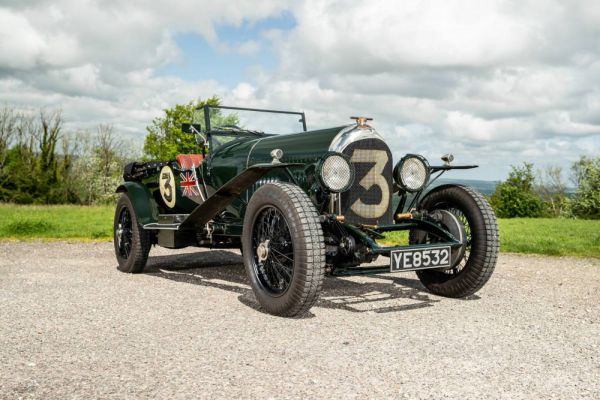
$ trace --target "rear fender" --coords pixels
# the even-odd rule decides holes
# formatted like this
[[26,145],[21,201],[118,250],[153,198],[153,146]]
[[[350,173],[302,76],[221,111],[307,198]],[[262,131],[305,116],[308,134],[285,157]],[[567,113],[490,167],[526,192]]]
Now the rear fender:
[[155,201],[151,193],[146,186],[138,182],[125,182],[118,187],[116,191],[118,193],[127,193],[127,194],[131,201],[137,218],[137,222],[142,225],[152,223],[157,221],[159,212]]

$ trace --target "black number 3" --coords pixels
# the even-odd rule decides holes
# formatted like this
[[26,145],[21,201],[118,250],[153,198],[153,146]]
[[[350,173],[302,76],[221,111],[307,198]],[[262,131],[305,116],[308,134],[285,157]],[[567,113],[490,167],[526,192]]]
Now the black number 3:
[[163,173],[162,175],[162,179],[164,179],[164,197],[167,202],[171,202],[173,197],[173,189],[171,183],[171,175],[168,173]]

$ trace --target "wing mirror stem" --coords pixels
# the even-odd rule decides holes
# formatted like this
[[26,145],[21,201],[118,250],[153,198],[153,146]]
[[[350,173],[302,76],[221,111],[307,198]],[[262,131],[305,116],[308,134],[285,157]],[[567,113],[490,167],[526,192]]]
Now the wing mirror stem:
[[182,132],[194,134],[196,141],[198,145],[202,146],[202,153],[204,157],[206,154],[206,148],[208,147],[208,143],[207,136],[201,132],[201,124],[183,123],[181,126]]
[[202,135],[200,131],[196,129],[196,127],[192,124],[190,124],[189,128],[192,133],[194,133],[198,135]]

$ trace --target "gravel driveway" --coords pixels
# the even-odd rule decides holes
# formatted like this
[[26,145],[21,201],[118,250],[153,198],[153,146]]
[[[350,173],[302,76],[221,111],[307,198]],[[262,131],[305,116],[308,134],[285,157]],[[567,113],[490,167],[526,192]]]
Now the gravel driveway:
[[508,399],[531,398],[600,398],[600,260],[527,256],[502,254],[493,278],[477,295],[465,300],[446,299],[426,293],[413,273],[357,278],[326,278],[321,299],[308,317],[291,321],[261,313],[246,280],[239,254],[227,251],[169,251],[153,248],[146,274],[129,275],[118,272],[110,243],[0,242],[0,399],[27,398],[333,398],[504,398]]

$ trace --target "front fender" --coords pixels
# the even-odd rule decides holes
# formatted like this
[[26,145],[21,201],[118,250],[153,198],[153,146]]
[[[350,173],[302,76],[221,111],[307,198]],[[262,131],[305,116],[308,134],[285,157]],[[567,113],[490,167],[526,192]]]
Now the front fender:
[[143,225],[150,223],[157,222],[159,213],[156,203],[151,193],[146,186],[138,182],[125,182],[116,189],[116,193],[127,193],[134,208],[138,224]]
[[251,166],[219,188],[216,192],[205,201],[193,210],[185,220],[181,224],[178,228],[184,228],[201,227],[213,218],[216,214],[224,209],[236,199],[253,184],[266,174],[277,169],[285,169],[296,166],[301,166],[304,164],[294,163],[259,163]]
[[449,183],[451,184],[443,184],[435,187],[429,190],[426,190],[423,196],[419,201],[419,206],[421,205],[428,196],[432,194],[451,187],[465,187],[463,186],[465,185]]

